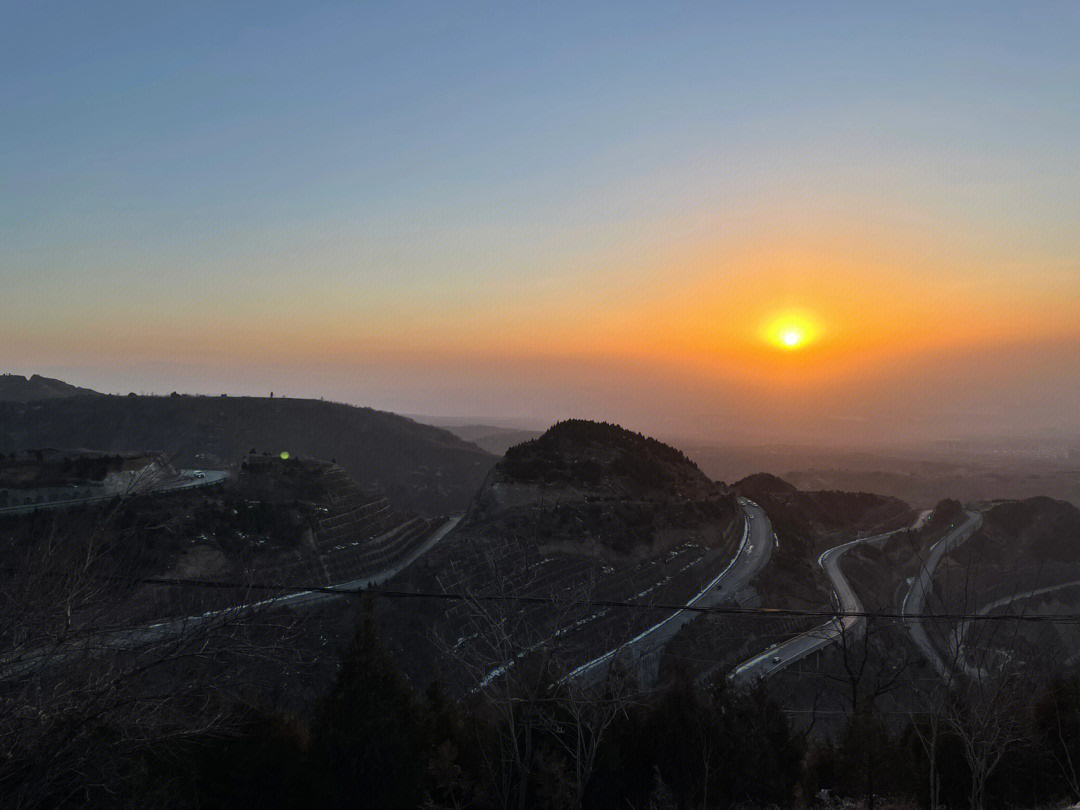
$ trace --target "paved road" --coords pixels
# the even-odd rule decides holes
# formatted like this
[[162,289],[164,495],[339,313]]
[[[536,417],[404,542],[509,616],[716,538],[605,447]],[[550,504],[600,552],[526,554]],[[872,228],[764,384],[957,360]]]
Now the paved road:
[[[111,631],[81,638],[55,648],[20,655],[16,661],[8,660],[5,667],[0,670],[0,682],[40,667],[93,652],[111,649],[132,649],[150,644],[165,642],[214,625],[224,625],[256,612],[284,608],[308,608],[346,597],[346,593],[338,594],[323,591],[302,591],[138,627]],[[334,590],[346,592],[378,585],[394,577],[430,550],[458,524],[463,515],[458,515],[451,518],[406,558],[395,565],[359,579],[330,586]]]
[[970,538],[982,523],[982,515],[974,511],[966,511],[966,520],[958,526],[932,547],[928,557],[904,599],[901,608],[904,621],[915,644],[942,677],[947,679],[951,676],[951,672],[927,636],[921,618],[927,597],[932,590],[934,573],[943,556]]
[[98,496],[11,506],[0,508],[0,515],[13,514],[29,514],[39,510],[62,509],[110,502],[119,497],[126,497],[138,494],[152,494],[204,487],[219,483],[229,477],[229,472],[220,470],[197,471],[193,470],[179,470],[177,476],[154,485],[149,486],[145,489],[117,489],[106,494]]
[[[340,595],[323,590],[319,591],[303,591],[196,615],[151,625],[139,630],[146,634],[145,641],[157,641],[159,633],[164,632],[166,636],[189,630],[203,623],[219,619],[232,620],[248,613],[273,607],[309,607],[342,598]],[[331,590],[350,591],[379,585],[394,577],[431,549],[460,522],[462,514],[451,518],[405,559],[393,566],[354,580],[329,586]]]
[[[977,611],[977,616],[984,616],[996,609],[1017,600],[1038,596],[1057,591],[1080,586],[1080,581],[1074,580],[1016,593],[995,600],[985,605]],[[953,634],[956,646],[956,661],[961,670],[970,677],[980,679],[986,675],[986,671],[979,667],[973,666],[967,661],[965,646],[963,642],[970,630],[973,619],[966,619]]]
[[[709,607],[721,604],[745,586],[768,562],[771,557],[774,540],[771,525],[763,509],[750,499],[740,498],[739,502],[744,514],[744,527],[743,536],[735,556],[721,572],[687,602],[687,607]],[[616,657],[628,663],[639,661],[645,656],[662,648],[680,629],[698,614],[684,609],[673,613],[627,642],[578,667],[567,677],[578,678],[587,683],[602,679],[611,663]]]
[[[770,648],[736,667],[727,677],[733,684],[742,685],[770,677],[789,665],[806,657],[850,633],[859,633],[863,628],[865,617],[857,616],[846,616],[836,619],[832,619],[811,630]],[[848,550],[856,545],[881,541],[890,536],[906,529],[900,529],[891,532],[851,541],[832,548],[820,555],[818,562],[828,577],[834,589],[841,613],[863,613],[863,606],[840,568],[840,560]],[[924,512],[914,526],[919,526],[927,519]]]
[[230,472],[222,470],[208,470],[204,471],[184,470],[179,470],[179,478],[163,483],[156,491],[168,491],[201,487],[219,483],[230,477]]

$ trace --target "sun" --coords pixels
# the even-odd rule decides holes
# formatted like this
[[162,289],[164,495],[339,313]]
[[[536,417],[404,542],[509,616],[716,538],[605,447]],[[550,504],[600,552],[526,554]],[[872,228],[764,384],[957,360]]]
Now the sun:
[[790,348],[797,348],[803,341],[803,336],[799,329],[792,328],[783,332],[781,336],[781,340],[784,345]]
[[762,329],[762,337],[767,343],[786,351],[794,351],[804,349],[819,338],[821,330],[816,319],[804,312],[785,312],[774,317],[766,323]]

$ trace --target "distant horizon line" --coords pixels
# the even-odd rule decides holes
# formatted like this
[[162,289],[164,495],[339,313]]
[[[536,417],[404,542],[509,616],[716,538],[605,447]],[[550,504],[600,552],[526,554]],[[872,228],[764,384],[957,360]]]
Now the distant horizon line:
[[[1004,443],[1063,440],[1080,443],[1080,434],[1043,426],[1025,434],[1004,435],[997,437],[929,437],[904,441],[874,440],[819,440],[815,442],[789,438],[760,438],[735,441],[702,434],[694,435],[677,431],[649,431],[650,435],[669,443],[709,449],[777,450],[821,452],[899,452],[930,449],[942,449],[943,445],[968,444],[976,447]],[[289,399],[326,402],[388,413],[438,428],[488,427],[526,432],[543,432],[558,422],[571,417],[545,418],[522,415],[490,415],[428,414],[385,408],[321,396],[270,392],[263,394],[237,394],[226,392],[187,392],[174,390],[167,393],[150,391],[101,391],[91,386],[90,390],[99,395],[120,397],[135,396],[168,398],[174,395],[199,398]],[[0,377],[16,377],[27,380],[36,377],[78,387],[89,387],[39,373],[1,372]],[[860,420],[866,417],[848,416],[834,417],[841,420]],[[1038,434],[1055,433],[1052,437]]]

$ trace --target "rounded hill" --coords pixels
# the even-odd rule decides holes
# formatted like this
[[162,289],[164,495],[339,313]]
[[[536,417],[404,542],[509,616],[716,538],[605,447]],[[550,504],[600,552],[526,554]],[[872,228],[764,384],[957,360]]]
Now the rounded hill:
[[566,420],[555,425],[539,437],[510,448],[493,472],[493,481],[500,483],[537,484],[552,487],[589,489],[602,488],[643,495],[652,492],[698,497],[715,488],[715,484],[680,451],[658,440],[610,423],[581,420]]
[[558,423],[536,439],[511,447],[493,470],[469,510],[465,525],[473,531],[493,537],[516,536],[547,546],[559,546],[576,551],[606,549],[618,554],[649,555],[668,550],[685,542],[698,542],[711,548],[734,534],[740,513],[733,495],[723,484],[712,481],[680,451],[657,440],[610,423],[570,420]]

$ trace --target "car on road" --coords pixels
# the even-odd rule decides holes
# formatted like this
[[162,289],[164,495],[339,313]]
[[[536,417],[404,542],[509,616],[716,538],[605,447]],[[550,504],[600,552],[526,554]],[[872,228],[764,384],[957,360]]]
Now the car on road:
[[775,663],[781,663],[782,661],[782,657],[778,655],[774,656],[773,655],[772,662]]

